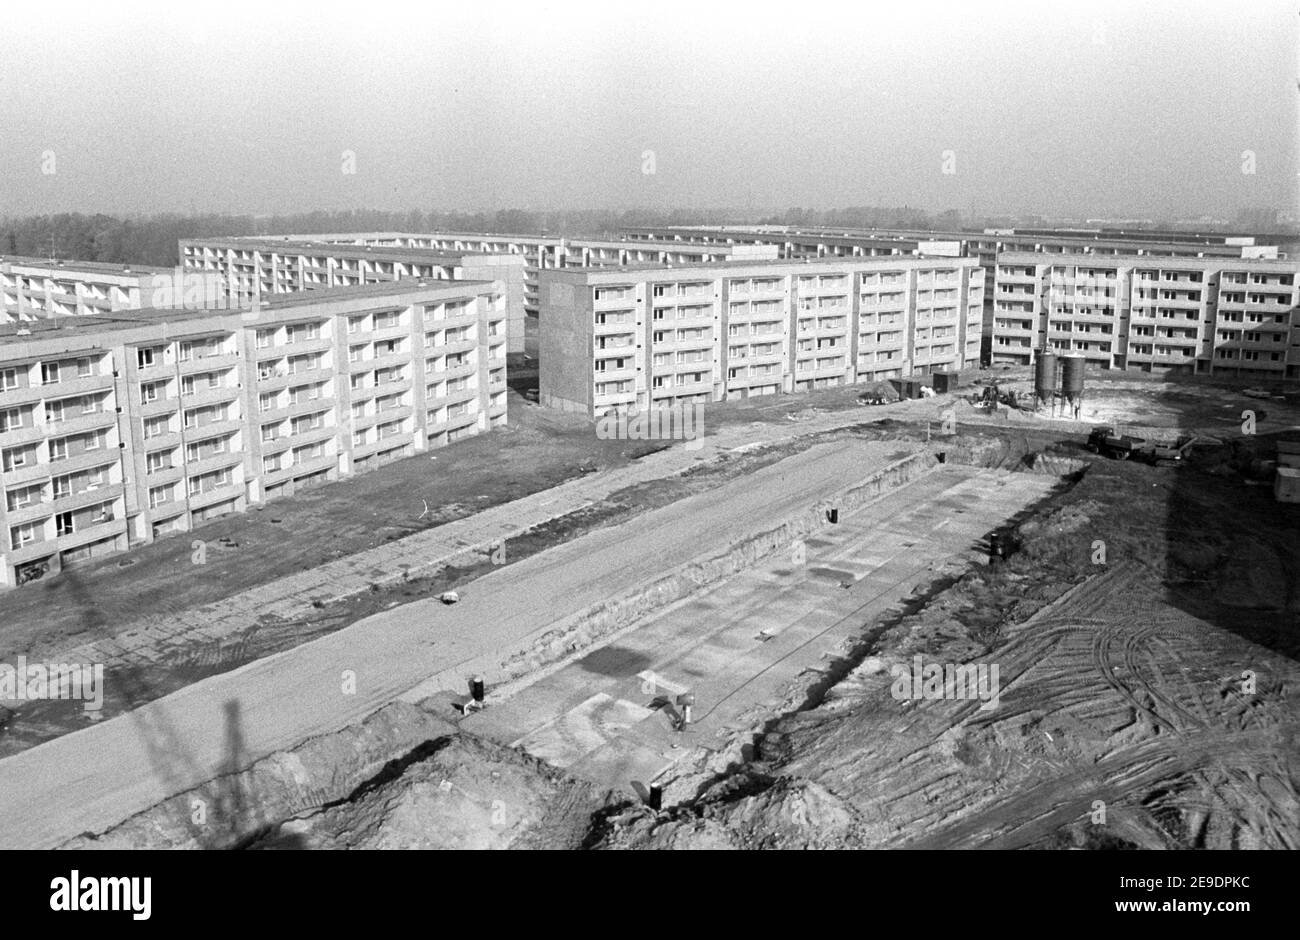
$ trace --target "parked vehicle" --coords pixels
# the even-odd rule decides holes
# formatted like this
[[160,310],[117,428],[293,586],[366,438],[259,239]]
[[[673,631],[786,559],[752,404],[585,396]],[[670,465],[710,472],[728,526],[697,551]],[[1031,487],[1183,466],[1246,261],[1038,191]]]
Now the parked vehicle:
[[1112,459],[1123,460],[1134,458],[1156,465],[1170,465],[1181,461],[1189,454],[1196,441],[1195,436],[1184,436],[1172,441],[1153,441],[1128,435],[1119,434],[1115,428],[1108,426],[1093,428],[1086,445],[1090,451]]

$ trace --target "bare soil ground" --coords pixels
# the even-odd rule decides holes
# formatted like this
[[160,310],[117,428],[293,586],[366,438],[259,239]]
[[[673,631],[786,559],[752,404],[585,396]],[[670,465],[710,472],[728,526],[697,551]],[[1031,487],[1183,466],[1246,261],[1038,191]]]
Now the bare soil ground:
[[[330,779],[327,759],[297,765],[290,754],[267,758],[313,797],[307,813],[289,804],[260,815],[248,843],[260,846],[727,847],[1001,847],[1300,848],[1300,752],[1296,745],[1300,639],[1300,507],[1275,504],[1259,465],[1271,455],[1272,433],[1297,424],[1297,402],[1252,399],[1221,383],[1122,376],[1100,379],[1092,388],[1098,419],[1171,428],[1218,429],[1229,445],[1199,451],[1189,465],[1170,470],[1093,458],[1081,449],[1078,432],[1042,423],[1007,428],[967,426],[945,445],[951,460],[1026,469],[1044,459],[1089,462],[1075,484],[1015,526],[1011,559],[999,567],[978,567],[890,621],[829,684],[816,676],[789,690],[781,718],[738,736],[725,764],[703,766],[666,782],[670,799],[660,813],[598,793],[530,757],[425,725],[412,715],[345,782]],[[412,496],[436,490],[441,521],[473,510],[483,479],[508,499],[595,464],[610,465],[656,445],[597,441],[589,425],[520,404],[510,448],[496,433],[361,477],[204,528],[242,525],[226,571],[232,583],[185,586],[187,607],[258,582],[257,564],[284,548],[301,568],[323,558],[310,508],[336,521],[359,548],[378,543],[366,524],[397,526]],[[511,544],[511,560],[711,484],[711,475],[748,473],[769,458],[760,450],[707,472],[637,488]],[[919,654],[928,661],[997,663],[1003,685],[998,709],[983,712],[970,702],[896,700],[888,667]],[[714,422],[783,421],[807,408],[852,409],[858,389],[735,403],[711,411]],[[10,604],[36,618],[53,602],[56,629],[67,603],[130,613],[135,599],[125,587],[105,598],[64,598],[56,581],[23,599],[19,591],[0,599],[6,640],[14,632]],[[159,603],[170,572],[150,551],[188,555],[188,540],[151,546],[125,573],[141,572],[144,603]],[[468,569],[355,602],[344,622],[398,600],[478,576]],[[897,422],[883,406],[862,410],[865,421],[885,422],[860,433],[916,440],[925,423]],[[182,845],[144,820],[118,833],[118,844]],[[1265,412],[1256,437],[1239,434],[1243,408]],[[350,732],[318,745],[324,754],[355,748]],[[265,526],[263,556],[242,557],[243,545],[257,546]]]
[[[1276,505],[1267,490],[1212,473],[1224,455],[1218,451],[1176,471],[1099,460],[1079,484],[1018,528],[1019,550],[1005,566],[971,572],[863,651],[863,663],[813,707],[791,713],[758,735],[750,758],[718,773],[674,784],[697,792],[665,814],[630,806],[610,813],[596,842],[604,848],[714,847],[1005,847],[1300,848],[1300,776],[1295,689],[1300,676],[1300,507]],[[919,654],[930,661],[997,663],[1002,674],[1000,705],[985,713],[977,702],[896,700],[889,667]],[[1098,544],[1104,542],[1105,564],[1094,563]]]
[[[598,440],[593,421],[544,409],[511,391],[509,426],[265,505],[259,509],[215,520],[187,533],[67,570],[63,575],[0,594],[0,658],[9,661],[37,645],[54,649],[117,633],[127,624],[149,614],[176,612],[211,604],[253,587],[554,486],[594,470],[620,466],[665,446],[662,441]],[[852,408],[854,397],[845,389],[802,396],[782,396],[710,407],[704,434],[732,424],[784,421],[807,408]],[[205,564],[191,563],[193,539],[205,542]],[[376,609],[367,601],[357,613]]]

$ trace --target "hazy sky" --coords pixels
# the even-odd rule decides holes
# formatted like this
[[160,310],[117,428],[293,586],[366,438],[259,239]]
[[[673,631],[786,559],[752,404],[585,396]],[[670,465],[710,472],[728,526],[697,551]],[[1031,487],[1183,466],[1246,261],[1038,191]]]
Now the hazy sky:
[[16,4],[0,19],[0,214],[65,211],[191,211],[281,212],[362,207],[440,209],[892,205],[1077,215],[1233,215],[1244,205],[1296,209],[1298,3],[1273,0],[1060,3],[811,2],[616,0],[600,2],[275,2],[173,3]]

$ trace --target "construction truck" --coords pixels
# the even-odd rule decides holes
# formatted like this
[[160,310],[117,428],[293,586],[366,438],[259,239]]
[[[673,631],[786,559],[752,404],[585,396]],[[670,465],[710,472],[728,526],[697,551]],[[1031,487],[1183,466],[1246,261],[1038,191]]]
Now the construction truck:
[[1125,434],[1121,434],[1111,425],[1093,428],[1086,445],[1090,451],[1112,459],[1125,460],[1133,458],[1158,466],[1166,466],[1179,463],[1189,454],[1196,441],[1195,436],[1184,436],[1172,441],[1153,441]]
[[972,394],[968,399],[977,407],[993,410],[1000,405],[1012,408],[1018,408],[1019,404],[1014,389],[1001,390],[996,384],[982,386],[982,392]]

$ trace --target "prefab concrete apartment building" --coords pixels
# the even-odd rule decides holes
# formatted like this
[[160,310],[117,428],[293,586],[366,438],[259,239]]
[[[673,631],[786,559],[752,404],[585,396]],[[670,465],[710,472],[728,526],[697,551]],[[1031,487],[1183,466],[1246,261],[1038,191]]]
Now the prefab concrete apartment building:
[[1090,254],[1052,255],[1008,252],[997,256],[994,297],[993,360],[1001,363],[1029,364],[1037,350],[1049,346],[1057,351],[1080,353],[1091,367],[1148,371],[1179,371],[1260,379],[1300,379],[1300,294],[1296,293],[1300,262],[1268,259],[1099,257]]
[[171,273],[168,269],[144,266],[6,256],[0,256],[0,324],[28,321],[60,316],[76,316],[136,309],[149,304],[151,285],[156,275],[167,276]]
[[345,244],[517,256],[524,260],[524,313],[531,322],[525,333],[524,352],[535,359],[539,354],[540,344],[537,323],[541,306],[538,290],[538,276],[543,270],[647,264],[663,265],[738,260],[764,260],[778,258],[779,250],[769,245],[679,244],[636,245],[627,242],[526,235],[452,232],[411,233],[374,232],[370,233],[344,233],[289,237],[333,244]]
[[785,259],[840,257],[888,254],[954,254],[978,259],[989,287],[984,296],[982,362],[993,362],[994,304],[993,280],[998,256],[1010,252],[1031,252],[1045,254],[1085,254],[1103,256],[1134,256],[1243,259],[1285,257],[1276,245],[1258,244],[1256,237],[1161,231],[1128,231],[1112,229],[985,229],[981,231],[894,229],[853,229],[760,225],[737,225],[733,226],[631,227],[620,230],[623,237],[637,244],[671,244],[678,240],[719,245],[776,244]]
[[506,423],[506,305],[494,282],[405,280],[395,283],[271,297],[251,309],[207,310],[145,309],[0,327],[0,586],[9,587],[69,563],[136,546],[213,518]]
[[540,370],[540,400],[544,405],[597,417],[610,413],[845,385],[977,365],[984,273],[972,258],[870,257],[797,262],[775,261],[548,270],[540,276],[543,324]]
[[443,280],[481,280],[498,282],[507,310],[507,352],[524,353],[525,317],[525,260],[507,253],[413,247],[390,248],[319,241],[305,236],[284,237],[245,237],[184,239],[178,245],[183,271],[219,274],[229,291],[246,302],[249,298],[302,291],[393,282],[406,279]]

